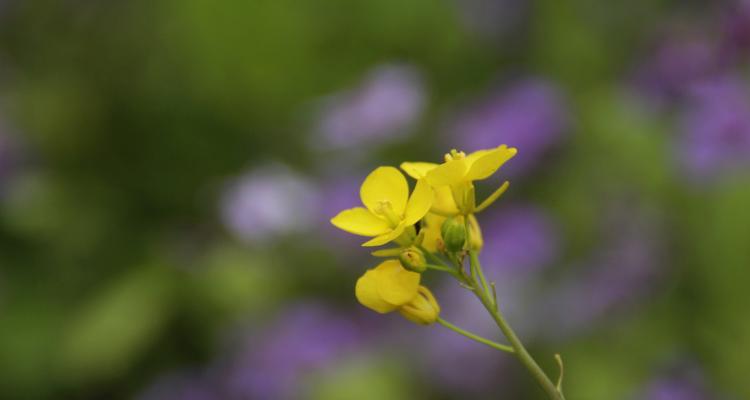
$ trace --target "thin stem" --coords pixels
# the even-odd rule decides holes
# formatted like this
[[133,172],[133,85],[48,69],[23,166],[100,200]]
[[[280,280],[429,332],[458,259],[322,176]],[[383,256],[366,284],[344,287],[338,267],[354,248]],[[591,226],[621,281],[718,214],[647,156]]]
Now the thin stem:
[[494,296],[490,297],[492,294],[491,290],[486,280],[482,269],[478,259],[477,252],[471,249],[469,252],[470,257],[470,261],[472,268],[476,269],[478,275],[483,289],[487,297],[489,297],[492,301],[493,309],[497,310],[497,305]]
[[439,271],[446,272],[452,275],[457,278],[459,278],[457,271],[454,268],[437,265],[431,264],[426,264],[426,268]]
[[510,353],[514,353],[514,349],[510,346],[497,343],[474,334],[456,326],[441,318],[438,318],[436,321],[445,327],[450,329],[466,337],[491,347],[498,350]]
[[[490,300],[486,292],[477,288],[475,284],[474,293],[488,311],[513,348],[517,357],[527,369],[550,398],[554,400],[564,400],[564,396],[558,389],[524,347],[520,340],[510,326],[505,320],[501,312],[494,306],[494,302]],[[481,271],[481,266],[475,258],[471,259],[472,264],[476,262],[476,268]]]
[[440,258],[434,254],[430,252],[425,248],[421,245],[417,246],[425,255],[428,259],[429,259],[434,263],[442,265],[442,266],[450,268],[450,266]]
[[451,273],[455,273],[455,269],[453,268],[443,266],[439,265],[429,264],[424,265],[429,269],[433,269],[435,270],[447,272]]
[[[485,278],[480,264],[478,260],[477,252],[471,249],[471,226],[469,218],[470,216],[468,215],[464,217],[464,223],[466,235],[466,242],[468,245],[468,250],[470,258],[470,267],[472,274],[472,278],[476,281],[478,277],[483,289],[488,297],[491,295],[490,288]],[[493,300],[494,309],[498,307],[497,306]]]

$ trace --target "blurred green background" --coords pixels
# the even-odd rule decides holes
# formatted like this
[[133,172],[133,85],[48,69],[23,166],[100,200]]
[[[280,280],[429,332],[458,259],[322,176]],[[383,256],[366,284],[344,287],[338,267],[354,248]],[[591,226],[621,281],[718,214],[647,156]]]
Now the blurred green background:
[[[437,161],[450,148],[474,150],[506,143],[520,150],[501,175],[512,181],[510,191],[480,219],[486,236],[485,265],[500,289],[500,303],[542,366],[555,375],[554,352],[564,356],[567,399],[750,399],[750,320],[747,316],[750,249],[750,92],[749,88],[750,8],[749,2],[533,0],[323,0],[181,1],[0,0],[0,399],[539,399],[543,395],[515,361],[458,337],[440,327],[419,327],[394,315],[378,316],[357,304],[352,291],[357,276],[377,263],[355,239],[334,230],[326,221],[341,209],[357,205],[358,184],[373,167],[409,160]],[[428,277],[448,319],[488,336],[498,335],[479,307],[441,277]]]

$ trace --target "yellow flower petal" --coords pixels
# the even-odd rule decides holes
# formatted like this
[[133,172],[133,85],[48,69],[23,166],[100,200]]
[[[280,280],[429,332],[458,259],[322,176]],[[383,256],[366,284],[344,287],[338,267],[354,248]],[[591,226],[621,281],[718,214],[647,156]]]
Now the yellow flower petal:
[[428,213],[424,218],[422,223],[425,226],[433,228],[433,227],[439,230],[443,223],[447,218],[443,216],[432,213]]
[[367,176],[360,189],[360,196],[363,203],[372,213],[377,213],[380,208],[382,202],[389,202],[395,214],[399,216],[403,215],[409,195],[408,184],[405,177],[399,170],[394,167],[385,166],[377,168]]
[[395,310],[397,306],[389,303],[382,299],[377,290],[377,279],[378,273],[374,270],[367,270],[363,276],[358,279],[355,288],[355,296],[361,304],[379,313],[387,313]]
[[421,219],[429,210],[432,204],[434,195],[432,189],[426,181],[425,179],[419,179],[407,204],[406,210],[404,214],[404,223],[407,227],[413,225]]
[[434,186],[450,185],[462,181],[467,171],[467,164],[465,159],[454,159],[446,162],[427,172],[426,177],[429,183]]
[[399,237],[404,231],[406,227],[405,224],[402,223],[392,230],[374,238],[362,244],[362,246],[366,247],[370,247],[383,245],[392,241]]
[[466,157],[466,161],[469,167],[469,169],[464,178],[471,181],[484,179],[490,176],[495,172],[507,161],[514,156],[518,151],[514,148],[508,148],[505,144],[494,149],[486,150],[480,150],[471,154]]
[[432,208],[431,208],[434,212],[446,215],[450,215],[457,214],[459,211],[455,201],[450,186],[438,186],[433,188],[434,190],[434,196]]
[[368,210],[362,207],[357,207],[342,211],[336,216],[330,220],[333,225],[347,232],[364,236],[378,236],[390,231],[390,226],[386,221],[373,214]]
[[403,171],[404,171],[411,177],[418,180],[426,177],[427,173],[438,166],[438,164],[425,162],[403,162],[400,166]]
[[420,232],[424,232],[424,237],[422,242],[422,246],[431,253],[434,253],[438,251],[442,242],[441,227],[446,218],[442,216],[431,213],[429,213],[423,218],[422,227]]
[[409,271],[404,268],[398,260],[387,260],[375,268],[377,284],[377,292],[382,300],[393,305],[400,306],[412,301],[416,296],[418,292],[421,275],[415,272]]

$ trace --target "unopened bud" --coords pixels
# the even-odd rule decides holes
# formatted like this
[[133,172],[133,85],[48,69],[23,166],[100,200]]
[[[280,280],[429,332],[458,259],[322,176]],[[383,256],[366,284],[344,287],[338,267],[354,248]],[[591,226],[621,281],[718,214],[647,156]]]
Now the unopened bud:
[[446,219],[442,225],[441,230],[442,237],[447,251],[453,253],[461,251],[464,247],[466,239],[466,229],[462,217],[451,217]]
[[407,319],[418,324],[425,325],[429,325],[437,321],[441,310],[433,294],[424,286],[419,286],[417,295],[415,297],[412,301],[400,307],[399,312]]
[[410,247],[405,249],[400,253],[399,258],[402,264],[405,268],[414,272],[420,273],[426,270],[426,265],[427,265],[425,257],[422,251],[415,247]]

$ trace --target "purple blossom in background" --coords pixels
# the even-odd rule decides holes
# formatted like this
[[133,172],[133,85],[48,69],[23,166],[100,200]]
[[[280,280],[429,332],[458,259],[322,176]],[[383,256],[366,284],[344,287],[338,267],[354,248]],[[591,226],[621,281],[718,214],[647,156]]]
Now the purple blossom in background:
[[488,274],[504,276],[532,273],[553,263],[559,254],[559,237],[556,227],[543,210],[534,205],[507,205],[495,211],[490,211],[483,215],[482,227],[485,244],[481,254],[482,265]]
[[684,95],[694,84],[711,75],[716,71],[719,64],[717,51],[715,45],[700,37],[670,37],[662,40],[644,64],[635,71],[635,86],[655,100],[661,102],[671,100]]
[[646,386],[642,393],[633,398],[640,400],[716,400],[719,398],[708,390],[706,379],[697,366],[690,364],[686,364],[678,367],[671,371],[656,378]]
[[137,398],[141,400],[239,400],[251,399],[262,400],[287,400],[304,398],[305,380],[314,373],[329,367],[362,348],[366,321],[337,311],[324,304],[308,301],[281,311],[270,324],[248,336],[245,343],[238,351],[236,347],[226,357],[201,371],[178,371],[161,377]]
[[366,238],[345,232],[335,227],[330,223],[330,219],[343,210],[350,208],[362,206],[359,194],[360,188],[366,174],[355,174],[351,175],[332,177],[325,180],[321,185],[325,197],[325,201],[320,202],[320,208],[318,213],[318,217],[320,226],[320,232],[324,235],[325,239],[324,243],[335,247],[340,252],[350,251],[360,253],[360,245]]
[[338,360],[358,350],[362,337],[362,332],[355,319],[350,315],[341,314],[323,305],[312,302],[306,302],[280,313],[278,319],[257,336],[251,338],[236,362],[231,365],[226,384],[228,395],[224,398],[237,399],[281,400],[301,398],[299,393],[301,380],[309,374],[327,367]]
[[360,197],[360,187],[366,174],[356,174],[328,179],[323,185],[326,201],[321,204],[321,216],[326,223],[330,224],[329,220],[343,210],[354,207],[360,207],[362,204]]
[[733,61],[738,61],[737,59],[741,57],[747,57],[748,51],[750,51],[750,1],[746,0],[740,0],[727,10],[722,26],[724,35],[724,56]]
[[272,236],[303,231],[311,227],[315,219],[319,198],[315,187],[305,179],[283,166],[275,165],[251,171],[231,182],[221,198],[220,210],[223,223],[239,239],[248,243],[258,242]]
[[512,161],[503,167],[503,171],[512,176],[516,176],[529,170],[541,162],[551,149],[561,141],[570,124],[570,119],[567,105],[561,92],[552,84],[542,80],[532,79],[516,84],[489,97],[460,114],[450,129],[449,145],[468,151],[472,151],[507,144],[518,148],[519,152]]
[[590,261],[586,262],[580,273],[573,276],[556,288],[546,291],[546,300],[542,300],[538,307],[538,314],[548,329],[540,329],[540,332],[550,332],[552,339],[558,340],[565,334],[575,333],[620,309],[637,301],[655,290],[665,273],[661,268],[665,264],[661,225],[657,217],[647,212],[623,204],[618,206],[607,214],[602,222],[602,241]]
[[691,93],[691,98],[683,116],[681,125],[683,130],[678,147],[680,163],[687,175],[695,180],[704,180],[715,177],[721,173],[750,167],[750,103],[748,99],[748,87],[745,82],[733,77],[724,77],[710,80],[695,86]]
[[421,76],[413,67],[402,65],[383,65],[372,70],[357,87],[331,95],[322,100],[321,115],[313,145],[316,147],[349,148],[388,142],[407,135],[421,114],[425,105],[426,95]]

